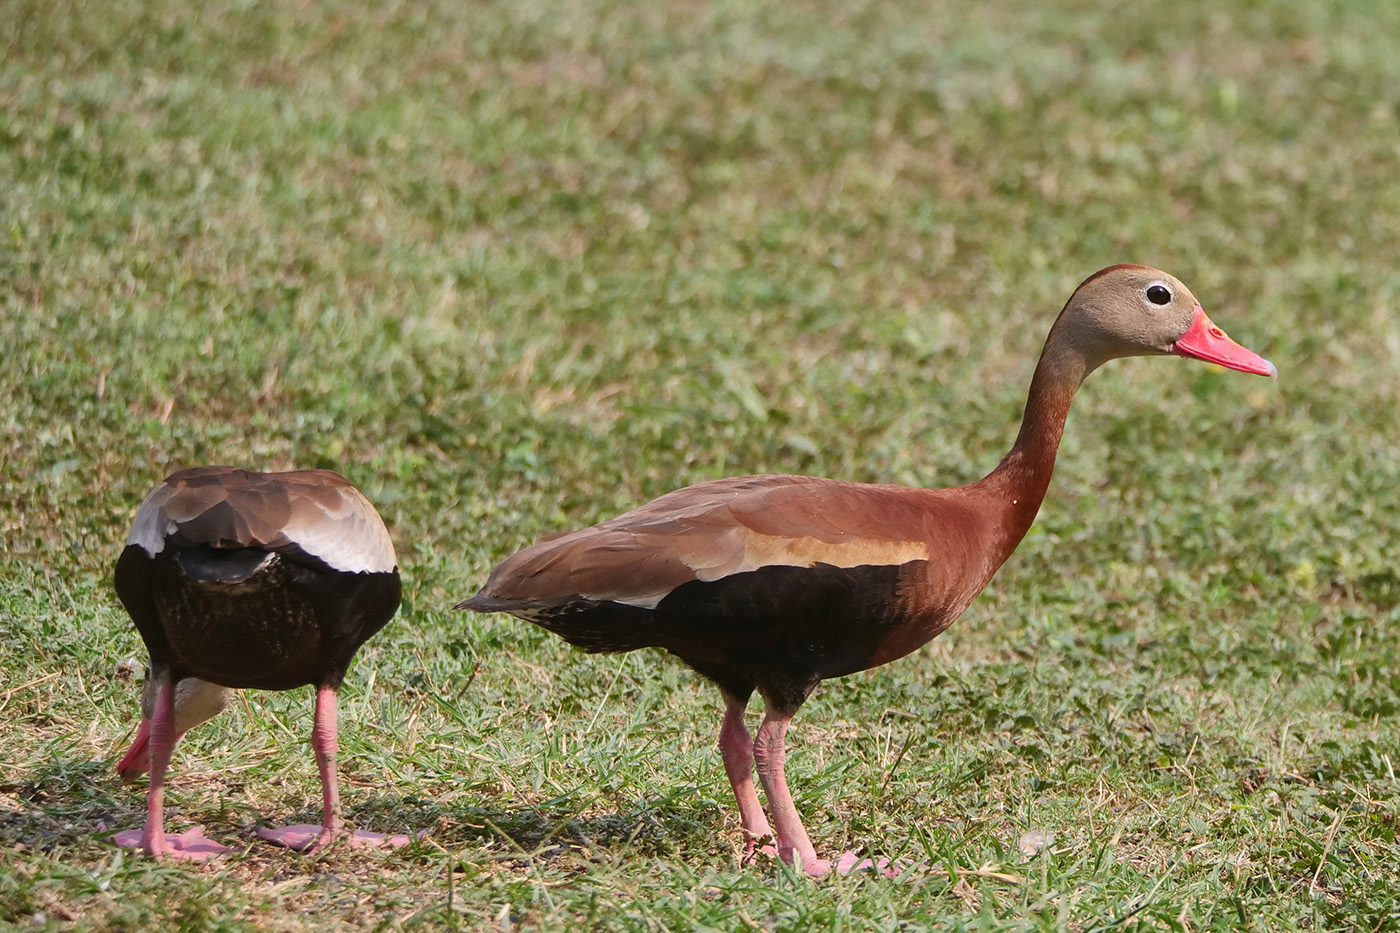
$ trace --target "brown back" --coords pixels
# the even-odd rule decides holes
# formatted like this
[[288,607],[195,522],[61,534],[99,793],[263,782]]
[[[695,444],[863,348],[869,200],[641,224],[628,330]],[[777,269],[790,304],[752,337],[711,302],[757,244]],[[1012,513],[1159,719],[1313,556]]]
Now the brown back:
[[388,572],[395,569],[396,557],[387,529],[375,509],[353,484],[330,470],[260,473],[227,466],[202,466],[176,472],[161,483],[142,501],[126,544],[139,546],[153,557],[168,545],[226,548],[256,547],[279,551],[299,549],[337,570],[352,572]]

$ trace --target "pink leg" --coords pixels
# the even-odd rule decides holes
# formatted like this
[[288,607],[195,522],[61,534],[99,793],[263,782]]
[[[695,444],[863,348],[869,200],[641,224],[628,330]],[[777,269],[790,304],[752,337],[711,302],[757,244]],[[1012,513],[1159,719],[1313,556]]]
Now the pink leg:
[[771,828],[758,798],[753,779],[754,751],[753,742],[744,722],[745,702],[725,692],[724,696],[726,710],[719,736],[719,745],[726,770],[740,810],[741,824],[746,838],[745,859],[752,857],[756,851],[757,841],[771,835]]
[[317,693],[312,741],[321,781],[323,797],[323,824],[319,827],[309,824],[298,824],[277,829],[258,829],[260,838],[300,851],[316,852],[341,840],[352,845],[384,846],[395,847],[405,845],[411,840],[407,835],[388,836],[361,830],[345,835],[338,792],[337,763],[338,746],[337,693],[335,687],[321,686]]
[[149,855],[160,858],[171,850],[166,842],[163,824],[163,802],[165,777],[174,749],[174,695],[173,684],[167,681],[159,686],[150,732],[150,783],[148,793],[148,814],[141,838],[142,849]]
[[785,735],[793,714],[782,714],[768,711],[760,727],[754,749],[760,781],[763,785],[776,829],[778,855],[788,862],[801,865],[807,874],[818,876],[828,873],[832,867],[829,861],[818,859],[791,797],[785,775]]
[[764,787],[776,829],[778,853],[786,862],[800,864],[807,875],[820,877],[834,870],[843,874],[864,870],[875,870],[888,877],[895,877],[910,866],[907,861],[873,860],[845,852],[836,862],[818,858],[798,814],[787,784],[785,773],[785,735],[792,717],[791,713],[782,714],[769,711],[759,729],[755,749],[759,777]]
[[228,849],[204,839],[202,828],[195,827],[182,834],[165,834],[163,824],[163,803],[165,778],[177,737],[174,727],[174,689],[170,682],[160,684],[149,729],[150,779],[147,820],[139,836],[133,831],[118,832],[112,839],[118,846],[139,848],[157,859],[168,858],[202,860],[218,855]]
[[322,686],[317,692],[312,741],[323,791],[323,823],[318,846],[326,846],[344,831],[338,792],[337,758],[338,754],[338,699],[336,689]]

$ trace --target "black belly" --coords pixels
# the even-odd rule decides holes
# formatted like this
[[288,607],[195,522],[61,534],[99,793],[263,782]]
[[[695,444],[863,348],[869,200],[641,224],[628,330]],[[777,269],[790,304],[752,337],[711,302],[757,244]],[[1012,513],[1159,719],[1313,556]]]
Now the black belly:
[[277,578],[283,575],[274,571],[261,574],[254,582],[227,584],[177,578],[157,590],[156,601],[172,657],[193,676],[226,686],[284,689],[316,682],[323,664],[325,646],[320,621],[309,600]]
[[400,602],[398,573],[344,573],[322,566],[309,566],[260,549],[201,549],[165,551],[152,560],[135,547],[128,548],[118,566],[118,589],[150,650],[153,662],[168,666],[175,678],[195,677],[233,688],[289,689],[308,684],[338,685],[357,649],[389,620]]
[[895,633],[920,620],[907,618],[901,593],[907,582],[923,575],[924,561],[901,565],[840,567],[824,564],[807,567],[772,566],[707,582],[691,581],[670,592],[653,610],[607,602],[577,602],[540,613],[532,620],[589,651],[622,651],[651,646],[665,648],[731,693],[745,697],[756,688],[778,706],[796,709],[820,680],[846,675],[869,667],[880,646]]

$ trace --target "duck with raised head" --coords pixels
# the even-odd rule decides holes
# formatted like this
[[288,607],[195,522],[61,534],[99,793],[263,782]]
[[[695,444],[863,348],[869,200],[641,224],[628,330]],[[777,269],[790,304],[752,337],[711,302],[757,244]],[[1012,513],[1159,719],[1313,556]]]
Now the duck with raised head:
[[[1051,329],[1034,373],[1019,435],[992,473],[968,485],[943,490],[856,483],[795,475],[760,475],[714,480],[679,489],[599,525],[546,537],[500,562],[478,594],[456,605],[480,612],[505,612],[540,625],[589,652],[620,652],[661,647],[719,686],[725,705],[718,746],[738,804],[748,857],[771,835],[777,846],[763,848],[815,876],[829,872],[834,863],[818,857],[794,805],[785,776],[785,736],[794,714],[821,681],[884,665],[923,646],[947,628],[981,591],[1027,533],[1046,493],[1070,404],[1084,377],[1111,358],[1177,354],[1241,371],[1275,377],[1275,366],[1228,338],[1207,316],[1188,288],[1171,275],[1145,266],[1124,264],[1100,270],[1077,287]],[[764,699],[765,715],[754,739],[744,724],[745,707],[755,689]],[[840,872],[871,865],[848,852],[833,865]],[[753,784],[754,762],[773,818],[771,827]]]
[[312,743],[322,783],[323,823],[259,830],[262,838],[298,849],[317,849],[338,841],[380,845],[386,837],[366,832],[345,833],[337,789],[337,693],[351,660],[362,644],[391,620],[402,598],[394,548],[384,523],[370,502],[348,480],[326,469],[264,474],[225,466],[202,466],[175,472],[156,487],[141,504],[114,574],[118,596],[142,636],[150,655],[138,734],[117,769],[125,781],[151,770],[147,820],[142,830],[117,833],[114,841],[158,857],[204,859],[225,849],[204,838],[198,827],[181,834],[165,834],[163,804],[166,771],[178,736],[223,709],[233,687],[284,690],[311,684],[317,688]]

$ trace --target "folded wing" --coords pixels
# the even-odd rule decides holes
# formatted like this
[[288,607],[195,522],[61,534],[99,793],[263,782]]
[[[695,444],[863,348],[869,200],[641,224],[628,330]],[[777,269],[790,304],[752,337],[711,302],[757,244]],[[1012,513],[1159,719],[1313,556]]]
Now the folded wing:
[[139,546],[151,557],[168,547],[259,548],[278,552],[291,559],[303,557],[346,572],[391,572],[397,563],[388,531],[375,509],[353,485],[332,471],[314,470],[265,475],[225,466],[204,466],[177,472],[158,485],[140,506],[126,544]]

